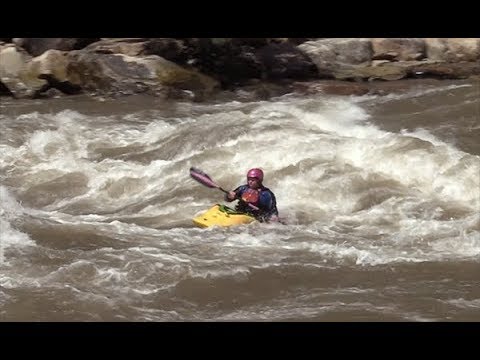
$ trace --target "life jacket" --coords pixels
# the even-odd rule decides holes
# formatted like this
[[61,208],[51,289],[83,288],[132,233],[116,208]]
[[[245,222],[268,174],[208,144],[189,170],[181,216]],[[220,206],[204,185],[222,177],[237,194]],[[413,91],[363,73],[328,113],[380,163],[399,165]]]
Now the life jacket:
[[[258,189],[252,189],[247,186],[249,185],[243,185],[234,190],[237,195],[236,197],[239,201],[236,207],[237,211],[243,212],[251,214],[257,218],[257,220],[263,221],[273,215],[278,215],[278,211],[276,205],[276,200],[275,196],[271,190],[263,186]],[[259,208],[259,210],[255,210],[247,204],[251,204]]]

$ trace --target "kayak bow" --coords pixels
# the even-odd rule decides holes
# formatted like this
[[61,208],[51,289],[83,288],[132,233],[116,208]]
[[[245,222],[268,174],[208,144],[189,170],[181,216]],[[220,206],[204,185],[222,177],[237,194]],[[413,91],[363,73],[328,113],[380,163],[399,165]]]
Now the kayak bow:
[[244,213],[240,213],[224,205],[219,204],[215,204],[214,206],[205,212],[193,218],[193,223],[197,226],[203,228],[214,226],[226,227],[231,226],[252,223],[250,222],[256,221],[254,217]]

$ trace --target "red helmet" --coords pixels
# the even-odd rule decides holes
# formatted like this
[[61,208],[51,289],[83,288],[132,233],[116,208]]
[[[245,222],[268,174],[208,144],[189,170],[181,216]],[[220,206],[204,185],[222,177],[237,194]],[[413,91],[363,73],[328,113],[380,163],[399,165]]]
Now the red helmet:
[[250,169],[247,174],[247,178],[257,178],[261,183],[263,180],[264,174],[262,170],[258,168],[252,168],[254,169]]

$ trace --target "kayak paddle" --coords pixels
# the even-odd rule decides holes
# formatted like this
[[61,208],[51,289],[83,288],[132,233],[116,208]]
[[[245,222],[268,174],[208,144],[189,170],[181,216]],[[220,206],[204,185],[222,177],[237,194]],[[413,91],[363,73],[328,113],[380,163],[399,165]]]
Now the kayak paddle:
[[222,188],[211,179],[209,175],[197,168],[191,166],[190,171],[190,176],[197,181],[202,184],[210,188],[216,188],[227,194],[230,193]]
[[[226,194],[229,194],[229,191],[226,190],[221,187],[213,180],[212,180],[210,176],[198,168],[192,167],[190,169],[190,175],[193,179],[206,186],[210,188],[214,188],[218,189]],[[248,204],[251,208],[255,210],[259,210],[260,209],[252,204],[248,203]]]

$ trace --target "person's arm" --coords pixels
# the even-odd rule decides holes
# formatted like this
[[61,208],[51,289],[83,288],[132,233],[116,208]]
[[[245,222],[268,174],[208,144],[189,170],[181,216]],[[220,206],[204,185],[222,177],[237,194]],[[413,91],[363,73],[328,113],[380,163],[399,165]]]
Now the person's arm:
[[236,195],[235,191],[231,191],[227,194],[225,194],[225,200],[231,202],[231,201],[235,200],[236,196]]
[[225,194],[225,201],[231,202],[232,201],[233,201],[239,197],[239,190],[241,189],[241,185],[239,188],[238,186],[235,190],[231,191],[227,194]]

